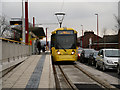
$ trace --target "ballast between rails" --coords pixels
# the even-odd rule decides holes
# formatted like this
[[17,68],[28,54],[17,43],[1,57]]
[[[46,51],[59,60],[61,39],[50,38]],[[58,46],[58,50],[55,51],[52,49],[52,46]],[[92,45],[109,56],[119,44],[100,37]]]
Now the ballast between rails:
[[119,89],[115,87],[112,85],[111,85],[108,83],[102,80],[101,80],[93,75],[89,72],[84,69],[78,65],[77,64],[73,66],[78,69],[88,76],[89,77],[104,87],[105,87],[105,89],[109,90],[116,89],[114,90],[119,90]]
[[[71,87],[69,89],[75,90],[79,90],[77,88],[68,77],[64,72],[61,67],[60,65],[57,65],[62,75],[65,80],[65,81],[68,86],[69,87]],[[54,64],[53,63],[53,68],[55,77],[56,89],[59,90],[60,90],[61,86],[60,88],[60,83],[57,76],[57,72]]]

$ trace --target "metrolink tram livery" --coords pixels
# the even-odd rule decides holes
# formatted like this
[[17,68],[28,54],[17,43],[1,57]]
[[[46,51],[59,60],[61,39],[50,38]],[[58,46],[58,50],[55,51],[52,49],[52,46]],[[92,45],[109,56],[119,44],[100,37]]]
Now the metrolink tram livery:
[[71,28],[59,28],[57,29],[52,32],[51,39],[51,53],[52,59],[54,62],[59,61],[77,61],[77,52],[78,54],[77,49],[77,31]]

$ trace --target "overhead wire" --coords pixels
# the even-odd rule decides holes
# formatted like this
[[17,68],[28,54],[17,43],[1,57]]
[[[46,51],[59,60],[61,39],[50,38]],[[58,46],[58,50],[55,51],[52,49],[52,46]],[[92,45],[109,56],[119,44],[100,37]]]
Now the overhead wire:
[[60,11],[61,13],[63,10],[64,4],[64,0],[63,0]]

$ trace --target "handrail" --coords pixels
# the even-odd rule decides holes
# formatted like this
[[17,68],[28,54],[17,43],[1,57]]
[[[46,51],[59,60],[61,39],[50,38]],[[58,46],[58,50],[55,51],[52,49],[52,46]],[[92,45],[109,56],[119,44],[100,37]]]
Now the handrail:
[[28,45],[28,43],[21,42],[17,41],[4,38],[2,38],[0,37],[1,40],[5,40],[13,42],[15,42]]

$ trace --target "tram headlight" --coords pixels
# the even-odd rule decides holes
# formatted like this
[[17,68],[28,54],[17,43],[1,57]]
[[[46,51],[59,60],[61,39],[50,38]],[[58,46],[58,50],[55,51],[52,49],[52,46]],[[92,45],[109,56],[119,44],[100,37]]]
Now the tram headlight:
[[58,49],[57,53],[59,56],[61,54],[59,50]]
[[59,56],[60,54],[59,50],[58,52],[57,52]]
[[73,55],[75,53],[74,49],[71,53]]
[[77,55],[80,56],[80,54]]

